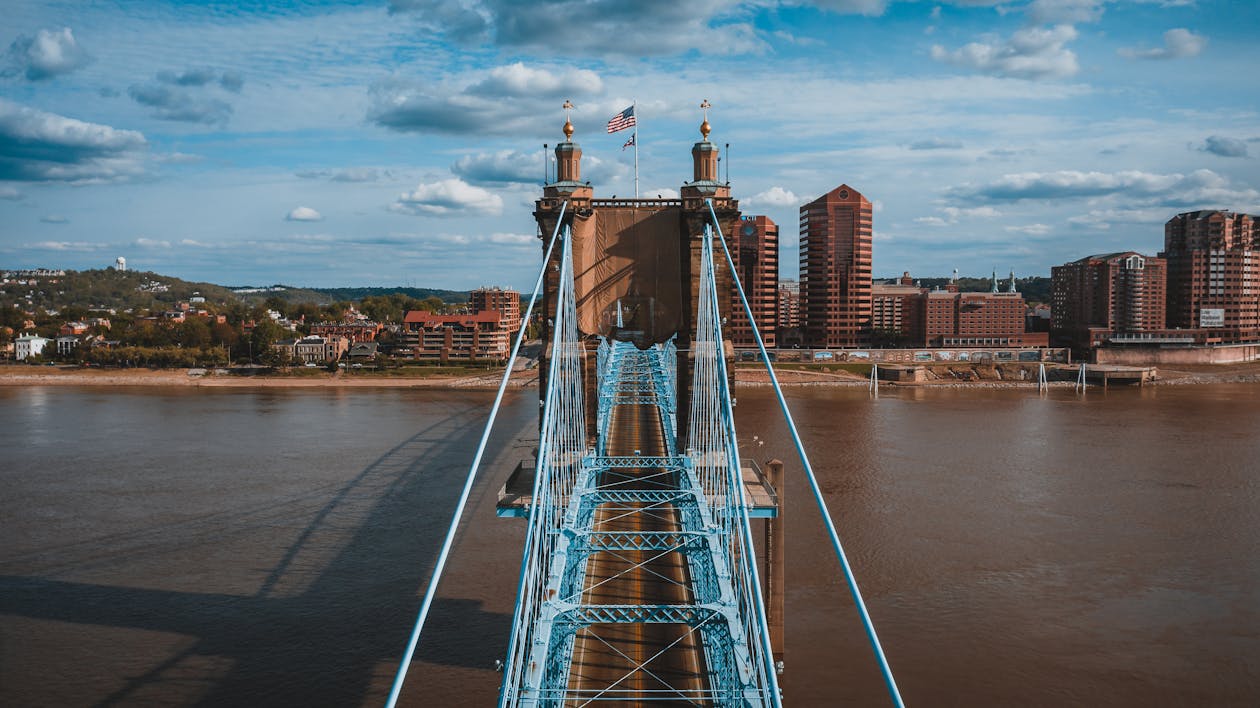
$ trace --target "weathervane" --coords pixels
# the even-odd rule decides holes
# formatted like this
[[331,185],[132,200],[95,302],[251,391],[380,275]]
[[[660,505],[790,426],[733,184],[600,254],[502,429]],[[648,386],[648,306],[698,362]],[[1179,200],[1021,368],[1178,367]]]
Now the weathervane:
[[562,107],[566,113],[566,121],[563,130],[566,137],[566,141],[570,141],[574,131],[574,128],[570,119],[570,111],[575,107],[570,100],[566,99]]
[[712,107],[712,104],[705,98],[700,105],[700,106],[704,112],[704,120],[700,128],[704,140],[708,141],[708,136],[711,131],[711,127],[707,119],[708,109]]

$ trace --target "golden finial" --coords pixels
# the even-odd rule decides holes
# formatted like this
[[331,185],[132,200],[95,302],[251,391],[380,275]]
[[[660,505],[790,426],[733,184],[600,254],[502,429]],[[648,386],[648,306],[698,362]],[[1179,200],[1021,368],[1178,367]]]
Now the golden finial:
[[563,130],[566,137],[566,141],[571,141],[571,138],[574,132],[574,128],[570,119],[570,111],[575,107],[570,100],[566,100],[562,106],[566,112],[566,121]]
[[704,99],[700,105],[704,112],[704,120],[700,127],[700,131],[704,139],[706,142],[711,131],[711,127],[707,119],[708,109],[712,107],[708,100]]

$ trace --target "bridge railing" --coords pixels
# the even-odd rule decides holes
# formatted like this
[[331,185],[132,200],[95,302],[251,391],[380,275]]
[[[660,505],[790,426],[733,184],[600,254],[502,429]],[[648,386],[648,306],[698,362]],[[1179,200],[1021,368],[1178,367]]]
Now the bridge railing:
[[[709,520],[728,549],[724,554],[731,583],[723,583],[723,592],[733,596],[721,598],[721,603],[733,609],[736,620],[729,622],[736,661],[729,666],[714,666],[720,684],[743,686],[746,700],[754,704],[779,705],[779,695],[747,506],[745,500],[723,340],[722,321],[714,267],[713,232],[707,225],[702,253],[696,332],[692,341],[693,371],[687,451],[691,461],[689,472],[704,493]],[[738,670],[751,675],[735,675]]]
[[552,567],[566,509],[586,451],[585,411],[582,374],[586,350],[578,337],[574,296],[571,233],[564,226],[562,254],[548,376],[548,387],[542,424],[518,598],[506,663],[501,705],[514,705],[521,698],[519,691],[531,663],[530,652],[540,634],[551,628],[539,622],[548,580],[553,573],[564,569]]

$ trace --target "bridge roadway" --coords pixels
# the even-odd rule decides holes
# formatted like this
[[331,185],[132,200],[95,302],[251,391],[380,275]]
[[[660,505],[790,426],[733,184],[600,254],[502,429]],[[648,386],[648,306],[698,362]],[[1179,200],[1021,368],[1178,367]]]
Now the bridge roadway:
[[[576,633],[568,687],[571,698],[565,705],[583,705],[588,699],[615,700],[618,705],[644,706],[685,703],[706,706],[707,675],[700,633],[682,623],[593,624]],[[594,552],[588,561],[581,604],[686,604],[694,602],[686,557],[680,551],[619,550]],[[605,455],[613,456],[664,456],[669,454],[660,408],[652,403],[625,403],[612,407]],[[592,531],[677,531],[683,528],[676,507],[646,502],[606,502],[595,509]],[[636,489],[667,490],[678,488],[675,474],[659,467],[603,470],[599,482],[600,488],[617,490]]]

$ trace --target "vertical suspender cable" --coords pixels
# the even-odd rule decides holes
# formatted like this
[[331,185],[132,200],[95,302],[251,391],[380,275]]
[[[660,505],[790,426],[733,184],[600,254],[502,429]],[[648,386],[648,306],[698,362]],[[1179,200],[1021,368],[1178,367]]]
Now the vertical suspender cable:
[[[553,419],[561,414],[551,396],[551,391],[561,379],[559,367],[564,357],[561,353],[565,324],[562,317],[567,305],[566,299],[570,296],[565,286],[565,268],[570,267],[571,249],[569,230],[563,227],[563,209],[544,261],[544,272],[551,259],[551,254],[558,234],[564,231],[561,265],[561,276],[556,295],[556,310],[553,320],[553,334],[548,373],[548,392],[540,433],[530,507],[518,583],[518,596],[508,646],[509,653],[517,651],[518,632],[529,631],[522,619],[528,613],[526,605],[533,602],[527,582],[534,546],[542,541],[535,538],[543,533],[540,529],[544,522],[538,518],[545,505],[550,506],[551,480],[544,481],[553,444]],[[514,692],[518,687],[514,684],[520,678],[513,673],[520,668],[514,656],[509,655],[504,670],[504,679],[500,690],[499,705],[504,706],[517,701]],[[557,399],[564,398],[557,393]]]
[[386,704],[387,708],[393,708],[396,704],[422,630],[432,603],[472,487],[517,357],[538,295],[541,290],[552,250],[567,208],[567,200],[561,206],[556,228],[552,235],[529,305],[518,332],[488,419],[452,518],[405,652],[398,669]]
[[904,708],[903,701],[844,550],[820,489],[811,464],[809,460],[769,358],[725,240],[722,234],[711,199],[705,199],[707,204],[743,307],[781,409],[785,418],[812,492],[837,557],[840,562],[849,588],[893,702],[899,708]]
[[[726,395],[721,397],[722,416],[725,420],[728,451],[732,463],[728,464],[728,500],[738,500],[739,527],[745,552],[753,556],[755,552],[748,520],[748,511],[742,484],[742,464],[739,457],[730,395],[728,390]],[[767,630],[761,633],[761,649],[765,679],[768,683],[770,705],[777,707],[782,705],[768,630],[768,622],[755,557],[751,557],[748,564],[754,605],[760,625]],[[712,308],[716,335],[721,333],[721,323],[711,236],[706,227],[705,252],[703,262],[707,261]],[[716,370],[720,386],[725,389],[729,380],[725,360],[725,354],[720,335],[715,338]],[[720,228],[714,218],[714,226],[721,238]],[[738,284],[737,276],[732,266],[732,274]]]

